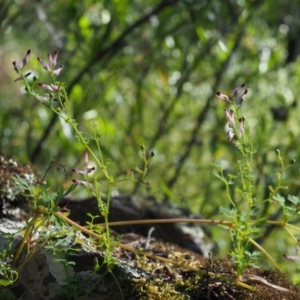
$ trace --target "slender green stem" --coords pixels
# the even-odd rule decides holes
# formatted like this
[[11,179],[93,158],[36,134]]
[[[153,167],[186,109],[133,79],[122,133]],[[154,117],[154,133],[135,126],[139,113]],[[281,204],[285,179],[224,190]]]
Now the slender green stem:
[[107,204],[107,209],[104,216],[106,232],[106,240],[107,246],[106,250],[109,252],[111,251],[110,246],[111,246],[110,239],[109,219],[108,218],[109,213],[109,209],[111,197],[111,182],[109,182],[108,185],[107,197],[107,201],[106,206]]
[[273,256],[270,256],[268,252],[262,247],[251,238],[249,236],[249,242],[251,243],[265,255],[273,264],[279,271],[281,271],[280,267],[278,265],[272,257]]
[[28,238],[32,233],[32,231],[34,227],[35,222],[37,218],[38,217],[34,217],[30,223],[28,224],[27,224],[25,232],[23,237],[18,247],[13,259],[12,265],[15,266],[24,248],[25,243],[28,242]]
[[[288,225],[292,226],[290,224],[286,224],[286,226],[284,226],[284,228],[292,238],[294,241],[295,242],[297,243],[298,240],[297,239],[294,235],[290,230],[288,227],[290,226]],[[298,228],[298,231],[300,231],[300,228]]]

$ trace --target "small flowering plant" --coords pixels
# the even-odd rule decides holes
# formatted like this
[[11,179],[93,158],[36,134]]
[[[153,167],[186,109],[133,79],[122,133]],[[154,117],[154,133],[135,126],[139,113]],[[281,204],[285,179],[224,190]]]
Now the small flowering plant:
[[215,167],[220,171],[215,175],[224,182],[226,187],[226,195],[231,207],[223,206],[220,207],[220,212],[226,216],[233,220],[233,225],[230,231],[233,242],[233,249],[230,253],[231,258],[237,265],[237,270],[238,276],[242,274],[247,266],[255,266],[255,261],[259,255],[259,251],[249,252],[248,250],[251,238],[258,230],[258,226],[250,221],[253,214],[255,206],[255,199],[253,195],[253,186],[252,161],[254,152],[251,141],[246,142],[245,133],[245,118],[239,115],[239,111],[248,93],[248,88],[244,83],[232,91],[230,97],[220,92],[215,93],[217,97],[229,104],[231,108],[224,108],[225,117],[228,123],[226,127],[228,140],[234,143],[240,151],[242,155],[242,159],[237,161],[239,168],[239,174],[242,186],[239,190],[243,199],[248,203],[248,207],[247,211],[241,211],[240,205],[235,202],[230,192],[230,185],[234,185],[238,178],[236,175],[229,174],[229,180],[225,177],[223,168],[215,163]]
[[[99,153],[99,158],[89,146],[89,140],[83,136],[83,135],[78,129],[76,121],[73,119],[66,90],[63,84],[55,79],[60,74],[64,67],[62,64],[57,68],[56,68],[58,56],[58,51],[54,51],[53,56],[50,52],[48,55],[48,65],[40,57],[36,57],[43,69],[47,71],[50,76],[50,83],[38,82],[38,78],[34,76],[31,83],[27,78],[31,73],[26,73],[24,70],[25,65],[28,63],[31,52],[29,49],[19,65],[16,61],[13,62],[14,70],[17,72],[19,76],[16,80],[22,80],[25,85],[25,88],[29,95],[33,96],[38,101],[49,108],[67,123],[70,124],[79,141],[86,149],[85,156],[85,167],[84,171],[81,171],[74,169],[73,172],[81,175],[86,175],[96,169],[87,166],[88,162],[88,152],[92,155],[96,163],[103,172],[105,176],[109,181],[113,181],[113,178],[108,174],[107,167],[103,160],[100,147],[95,134],[92,139],[96,142]],[[91,186],[85,181],[73,179],[73,183],[76,185],[82,185],[89,188]],[[37,86],[46,91],[41,93],[36,91]],[[53,101],[57,102],[55,106]]]
[[[237,275],[241,280],[245,269],[249,266],[257,267],[256,262],[262,252],[279,269],[277,264],[264,248],[263,249],[254,239],[263,234],[265,225],[270,224],[282,226],[297,244],[297,240],[291,231],[300,229],[288,223],[292,217],[299,215],[299,207],[300,201],[299,197],[289,195],[286,199],[280,195],[280,190],[289,188],[282,184],[283,178],[283,173],[295,163],[293,159],[288,166],[285,166],[279,150],[276,151],[281,167],[281,169],[275,171],[277,182],[275,187],[269,186],[270,193],[269,198],[260,200],[256,198],[254,169],[254,163],[255,151],[251,140],[246,136],[245,127],[245,118],[240,115],[240,110],[250,89],[244,83],[231,91],[230,97],[218,91],[215,95],[230,106],[224,109],[225,117],[228,123],[226,127],[227,135],[227,139],[235,145],[240,151],[241,157],[237,162],[238,167],[237,174],[225,174],[224,170],[219,164],[214,164],[219,173],[214,174],[225,184],[226,190],[226,197],[230,206],[221,206],[220,211],[224,216],[232,220],[229,230],[233,244],[232,250],[229,253],[232,259],[237,264]],[[283,215],[283,220],[279,221],[268,221],[268,216],[264,216],[259,217],[259,208],[268,202],[273,206],[279,204]],[[241,197],[233,197],[231,186],[235,186],[235,193]],[[260,251],[248,251],[254,247]],[[291,259],[291,256],[284,255],[287,259]],[[293,205],[286,205],[289,201]]]
[[[118,180],[108,172],[108,163],[104,160],[96,131],[88,138],[78,129],[78,125],[72,115],[68,97],[64,84],[56,80],[65,66],[61,64],[57,69],[58,51],[48,55],[48,63],[45,63],[43,59],[39,57],[36,58],[45,71],[48,72],[50,78],[48,82],[38,82],[38,78],[33,76],[32,81],[28,79],[32,72],[25,72],[25,67],[28,63],[31,52],[29,49],[19,64],[13,60],[13,67],[19,77],[15,81],[23,81],[27,93],[32,96],[39,102],[50,109],[63,120],[70,125],[79,142],[82,144],[85,150],[84,155],[84,170],[76,169],[71,170],[74,175],[71,186],[66,189],[62,188],[55,192],[44,190],[40,186],[41,192],[36,192],[30,187],[21,182],[20,178],[16,179],[19,185],[23,184],[25,191],[31,191],[32,198],[34,199],[34,210],[33,215],[29,219],[31,223],[28,224],[24,238],[14,258],[15,263],[17,261],[25,244],[26,240],[32,233],[34,228],[39,227],[34,224],[35,221],[40,220],[41,215],[48,218],[51,214],[60,220],[59,225],[63,219],[66,224],[70,224],[80,230],[86,232],[86,230],[70,220],[64,214],[65,208],[60,209],[55,202],[66,196],[78,186],[80,186],[88,190],[98,201],[99,210],[104,219],[105,224],[104,237],[99,242],[104,249],[105,253],[105,261],[109,270],[117,262],[112,254],[112,250],[117,244],[110,235],[109,223],[108,219],[112,185],[118,182],[127,181],[141,182],[147,184],[143,180],[146,174],[147,166],[154,154],[153,152],[148,159],[145,154],[145,147],[141,145],[144,167],[143,171],[138,169],[134,170],[140,178],[136,180],[133,171],[127,172],[127,177]],[[97,177],[91,174],[97,169],[89,164],[89,155],[91,156],[96,166],[103,174],[106,181],[106,185],[107,189],[106,193],[101,190]],[[92,141],[96,146],[97,151],[95,152],[90,145]],[[50,224],[49,219],[38,223]],[[104,202],[100,196],[106,194],[106,199]],[[44,207],[45,203],[49,203],[48,207]],[[90,235],[96,235],[90,231]],[[46,199],[44,202],[43,197]]]
[[[48,54],[49,58],[49,64],[45,64],[41,58],[37,57],[38,60],[44,69],[50,73],[51,79],[54,83],[47,84],[40,82],[37,83],[37,79],[34,75],[33,79],[33,83],[29,83],[27,79],[31,74],[31,72],[25,73],[24,68],[28,62],[32,50],[28,50],[26,54],[22,60],[19,64],[15,61],[12,63],[15,71],[20,75],[15,81],[23,80],[25,84],[25,88],[28,93],[35,97],[35,99],[43,104],[52,108],[52,100],[57,100],[58,95],[61,102],[64,99],[66,95],[65,93],[60,93],[60,88],[56,80],[56,76],[58,76],[63,69],[65,65],[60,65],[58,69],[54,69],[57,63],[58,51],[55,51],[53,56],[50,54]],[[51,93],[42,96],[35,92],[35,88],[36,84]]]

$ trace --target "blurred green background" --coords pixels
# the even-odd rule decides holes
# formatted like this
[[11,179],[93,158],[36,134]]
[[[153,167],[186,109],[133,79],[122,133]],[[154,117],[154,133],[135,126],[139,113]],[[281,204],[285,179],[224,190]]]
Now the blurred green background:
[[[17,77],[11,61],[20,61],[29,48],[32,52],[27,70],[34,71],[42,82],[45,75],[35,56],[42,57],[46,62],[48,52],[59,51],[58,64],[66,65],[58,79],[66,83],[74,115],[82,131],[89,135],[94,127],[101,137],[100,141],[105,159],[110,160],[109,170],[118,178],[125,177],[127,169],[142,167],[140,144],[156,154],[149,167],[147,178],[149,186],[124,183],[113,186],[119,193],[152,194],[160,201],[168,199],[206,218],[220,219],[219,205],[227,205],[223,184],[215,177],[211,163],[219,163],[230,173],[236,173],[236,161],[241,157],[234,145],[226,139],[224,110],[227,104],[214,96],[216,91],[227,93],[244,82],[251,88],[241,110],[246,119],[246,128],[256,149],[255,166],[256,198],[263,199],[268,197],[268,185],[275,183],[274,171],[279,165],[275,152],[277,147],[287,163],[292,159],[300,160],[299,139],[299,108],[297,104],[299,88],[300,32],[300,2],[295,0],[262,1],[220,0],[148,0],[68,1],[0,0],[0,7],[0,151],[21,162],[31,161],[42,176],[53,159],[62,163],[70,170],[83,165],[83,149],[71,131],[45,108],[26,95],[19,82],[13,82]],[[299,280],[300,265],[284,260],[281,255],[294,253],[295,243],[280,229],[267,231],[266,237],[260,241],[280,262],[283,269],[288,271],[293,278]],[[284,182],[292,188],[287,193],[299,196],[299,163],[288,172]],[[228,250],[228,235],[218,228],[211,228],[220,249],[219,255],[224,256]],[[267,205],[262,211],[279,219],[278,206]],[[62,184],[64,178],[54,173],[53,179]],[[263,256],[260,263],[269,264]]]

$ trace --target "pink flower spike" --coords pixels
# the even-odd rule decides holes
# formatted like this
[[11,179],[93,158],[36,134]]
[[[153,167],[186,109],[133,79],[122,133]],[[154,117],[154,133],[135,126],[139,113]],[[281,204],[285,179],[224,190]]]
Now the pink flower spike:
[[64,65],[59,65],[61,66],[57,69],[53,71],[53,73],[55,76],[59,75],[62,70],[64,67]]
[[81,185],[86,187],[87,188],[92,188],[92,184],[89,183],[85,181],[73,179],[72,182],[77,185]]
[[217,91],[216,96],[225,101],[229,102],[229,100],[228,96],[225,95],[219,92],[218,93]]
[[243,83],[242,85],[234,89],[231,94],[231,97],[235,97],[239,92],[245,88],[245,84]]

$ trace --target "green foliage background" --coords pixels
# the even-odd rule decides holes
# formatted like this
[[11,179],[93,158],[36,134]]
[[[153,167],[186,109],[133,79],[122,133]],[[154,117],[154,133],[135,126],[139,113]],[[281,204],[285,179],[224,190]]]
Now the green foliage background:
[[[299,1],[293,0],[263,1],[175,0],[155,0],[63,1],[1,0],[0,5],[0,104],[0,151],[20,161],[31,161],[42,176],[47,169],[52,158],[66,165],[70,170],[83,161],[83,149],[67,126],[61,123],[43,107],[25,95],[19,84],[13,82],[16,76],[11,63],[15,60],[20,61],[28,49],[32,49],[29,66],[42,82],[44,75],[34,55],[41,56],[45,61],[49,52],[59,51],[58,63],[66,65],[59,78],[67,85],[75,116],[83,132],[91,133],[94,127],[99,135],[106,159],[110,160],[110,168],[117,177],[126,176],[126,170],[141,166],[140,145],[144,144],[149,151],[153,150],[156,154],[150,165],[147,179],[150,183],[148,187],[126,183],[115,187],[120,192],[155,195],[160,200],[169,199],[207,218],[223,218],[219,213],[219,205],[226,205],[223,184],[214,177],[212,163],[216,162],[222,165],[228,173],[235,173],[234,166],[239,154],[233,144],[227,141],[224,112],[225,104],[214,96],[217,90],[227,93],[244,82],[250,87],[248,96],[241,109],[246,118],[246,127],[257,151],[255,172],[257,197],[264,198],[268,196],[268,186],[275,181],[274,169],[278,166],[274,149],[279,148],[287,163],[293,158],[300,162],[299,139],[299,107],[296,106],[299,86],[299,58],[300,44]],[[300,266],[282,260],[282,253],[293,253],[295,246],[288,238],[274,230],[262,242],[281,262],[294,275]],[[286,176],[286,184],[292,188],[287,192],[299,196],[299,163]],[[228,239],[220,229],[212,229],[221,250],[220,255],[227,252]],[[287,121],[280,121],[271,114],[275,107],[281,111],[288,109],[289,115]],[[278,218],[277,207],[266,206],[262,211]],[[56,181],[64,181],[55,174]]]

